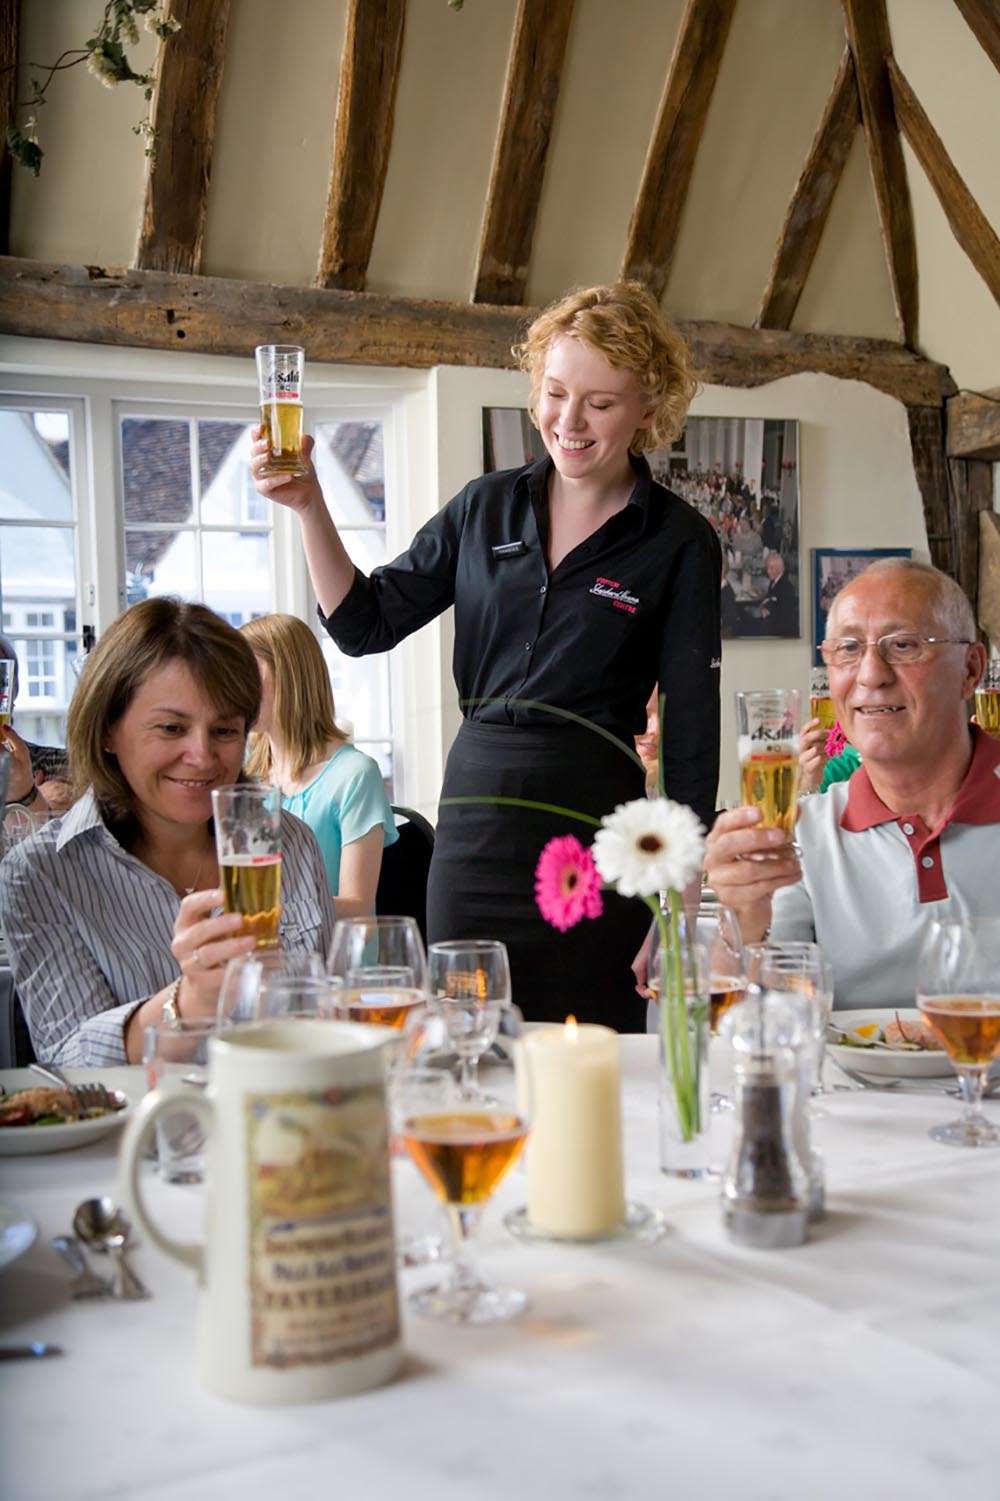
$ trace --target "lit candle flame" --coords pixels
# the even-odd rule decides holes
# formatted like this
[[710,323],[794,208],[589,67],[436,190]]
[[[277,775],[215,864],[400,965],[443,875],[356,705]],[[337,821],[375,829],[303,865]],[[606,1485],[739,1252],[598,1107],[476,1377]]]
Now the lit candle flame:
[[574,1044],[578,1041],[578,1025],[575,1017],[571,1015],[566,1018],[564,1032],[567,1043]]

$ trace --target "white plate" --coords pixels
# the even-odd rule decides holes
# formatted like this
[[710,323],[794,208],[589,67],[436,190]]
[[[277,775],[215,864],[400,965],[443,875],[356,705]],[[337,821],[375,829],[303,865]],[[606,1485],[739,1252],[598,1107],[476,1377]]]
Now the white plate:
[[74,1122],[59,1124],[0,1128],[0,1157],[48,1153],[75,1148],[89,1144],[119,1129],[130,1114],[131,1101],[123,1091],[111,1090],[111,1094],[124,1102],[123,1107],[114,1113]]
[[9,1205],[0,1204],[0,1268],[4,1267],[26,1251],[35,1241],[37,1234],[37,1226],[23,1212]]
[[[827,1050],[836,1060],[865,1074],[915,1078],[954,1076],[954,1070],[945,1051],[910,1051],[877,1047],[867,1048],[830,1043]],[[917,1008],[896,1008],[857,1010],[835,1010],[831,1016],[831,1026],[849,1031],[861,1025],[875,1022],[883,1028],[897,1016],[904,1021],[920,1021],[921,1015]]]

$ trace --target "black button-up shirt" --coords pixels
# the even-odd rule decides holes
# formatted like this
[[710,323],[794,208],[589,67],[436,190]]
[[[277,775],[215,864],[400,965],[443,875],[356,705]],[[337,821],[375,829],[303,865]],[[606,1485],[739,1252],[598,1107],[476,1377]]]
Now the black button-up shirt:
[[472,481],[418,532],[407,552],[367,577],[358,570],[346,599],[323,623],[341,650],[352,657],[386,650],[455,604],[454,675],[466,717],[488,723],[558,725],[560,719],[515,701],[531,700],[563,708],[612,731],[627,744],[645,728],[645,707],[655,682],[667,701],[661,731],[666,792],[694,809],[707,826],[714,815],[719,763],[720,580],[722,555],[714,529],[693,508],[653,481],[646,460],[632,458],[637,480],[627,505],[549,571],[544,544],[550,458],[518,470],[492,473]]

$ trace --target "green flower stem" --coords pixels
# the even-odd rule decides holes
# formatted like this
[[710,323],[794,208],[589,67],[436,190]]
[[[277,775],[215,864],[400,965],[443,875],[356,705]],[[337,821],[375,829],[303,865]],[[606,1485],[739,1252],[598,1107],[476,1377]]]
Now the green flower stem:
[[[645,898],[657,922],[660,940],[662,992],[660,998],[661,1023],[664,1057],[673,1091],[683,1141],[691,1141],[701,1128],[700,1107],[700,1048],[696,1044],[692,1054],[688,1007],[679,920],[679,894],[671,890],[668,894],[669,919],[659,900],[651,896]],[[696,1029],[701,1025],[700,1009],[696,1001],[695,1019]]]
[[487,804],[511,806],[532,809],[574,819],[596,828],[601,826],[601,819],[570,809],[544,802],[503,796],[471,795],[441,798],[440,805]]

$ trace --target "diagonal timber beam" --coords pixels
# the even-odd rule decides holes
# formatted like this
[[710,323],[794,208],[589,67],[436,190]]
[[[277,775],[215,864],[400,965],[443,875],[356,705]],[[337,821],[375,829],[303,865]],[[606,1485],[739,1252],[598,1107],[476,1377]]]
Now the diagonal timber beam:
[[868,154],[900,337],[909,347],[915,347],[917,335],[918,301],[917,261],[911,204],[905,172],[905,165],[894,114],[886,61],[892,51],[885,0],[842,0],[850,49],[853,54]]
[[473,301],[480,303],[521,305],[524,297],[533,238],[574,0],[520,0],[516,17],[476,267]]
[[337,103],[330,184],[316,280],[317,287],[359,291],[364,289],[382,199],[393,129],[395,101],[401,62],[406,0],[349,0]]
[[736,0],[688,0],[674,49],[629,228],[621,274],[644,281],[659,298],[663,295],[669,276],[698,146],[701,140]]
[[197,273],[200,269],[215,132],[216,113],[223,71],[230,0],[171,0],[170,14],[182,24],[180,30],[160,43],[161,55],[153,121],[156,134],[155,154],[147,159],[144,206],[135,261],[138,268],[171,272]]
[[959,174],[910,85],[894,60],[890,57],[888,64],[895,114],[901,130],[921,165],[944,211],[955,238],[989,289],[995,300],[1000,304],[1000,240]]
[[800,174],[786,214],[755,326],[788,329],[816,254],[834,196],[844,168],[860,115],[853,61],[848,47],[845,51],[818,130]]
[[1000,71],[1000,6],[996,0],[955,0],[956,5],[979,42],[996,67]]

